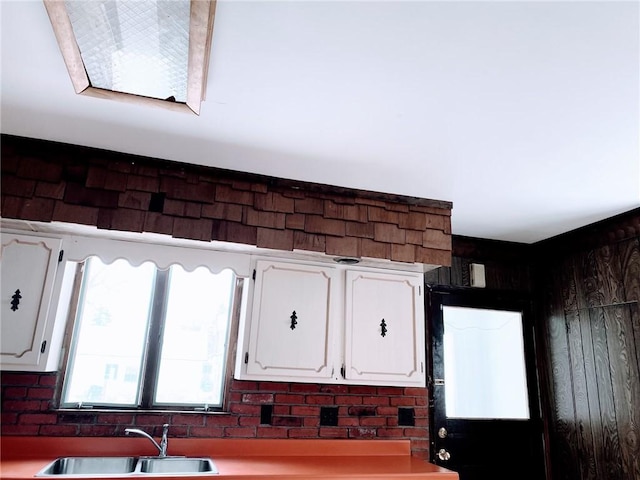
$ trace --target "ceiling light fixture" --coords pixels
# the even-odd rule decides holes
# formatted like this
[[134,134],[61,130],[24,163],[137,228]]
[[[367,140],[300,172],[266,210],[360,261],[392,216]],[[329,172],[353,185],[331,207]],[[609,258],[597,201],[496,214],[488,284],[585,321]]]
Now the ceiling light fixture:
[[216,0],[149,0],[139,1],[115,0],[43,0],[76,93],[102,98],[137,102],[200,114],[200,104],[204,100]]

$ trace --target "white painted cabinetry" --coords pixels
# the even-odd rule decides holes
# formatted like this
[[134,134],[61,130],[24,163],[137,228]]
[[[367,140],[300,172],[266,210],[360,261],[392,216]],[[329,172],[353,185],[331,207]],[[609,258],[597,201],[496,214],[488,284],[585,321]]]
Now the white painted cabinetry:
[[60,238],[3,233],[1,239],[0,268],[1,290],[0,317],[1,335],[0,362],[3,370],[45,371],[56,369],[59,352],[59,345],[53,345],[54,321],[52,310],[57,303],[53,295],[56,288],[56,279],[62,242]]
[[263,261],[257,263],[250,335],[247,355],[246,372],[250,375],[273,377],[304,377],[321,381],[331,378],[333,347],[332,341],[331,302],[335,285],[335,271],[329,268],[291,263]]
[[422,293],[422,275],[365,271],[346,271],[345,331],[345,376],[347,380],[363,383],[374,383],[412,385],[424,385],[424,305]]
[[424,305],[422,289],[423,275],[418,272],[405,272],[331,265],[258,260],[256,264],[253,292],[249,296],[249,312],[240,328],[236,378],[240,379],[372,385],[425,386]]

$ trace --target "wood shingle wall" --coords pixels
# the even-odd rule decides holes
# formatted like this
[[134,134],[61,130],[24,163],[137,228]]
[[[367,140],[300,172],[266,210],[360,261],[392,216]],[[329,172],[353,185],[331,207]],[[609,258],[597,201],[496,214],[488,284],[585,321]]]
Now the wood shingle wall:
[[329,255],[366,257],[438,265],[451,265],[451,203],[347,189],[195,166],[99,150],[2,135],[2,217],[46,222],[55,221],[92,225],[99,228],[136,232],[151,232],[204,241],[218,240],[287,251],[295,249],[325,253]]

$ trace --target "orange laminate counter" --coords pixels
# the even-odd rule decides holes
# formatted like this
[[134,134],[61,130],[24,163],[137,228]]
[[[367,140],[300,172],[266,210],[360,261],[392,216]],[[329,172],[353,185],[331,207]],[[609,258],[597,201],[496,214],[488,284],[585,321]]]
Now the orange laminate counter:
[[[257,439],[188,439],[178,438],[169,440],[169,455],[179,455],[211,457],[220,474],[177,476],[162,474],[132,474],[121,476],[100,476],[100,480],[129,478],[155,480],[167,480],[181,478],[214,480],[218,478],[226,480],[275,479],[381,479],[390,480],[410,478],[432,480],[458,480],[457,474],[410,455],[410,444],[408,440],[331,440]],[[10,480],[21,480],[30,479],[50,462],[58,457],[69,456],[127,456],[154,455],[158,453],[147,439],[124,437],[10,437],[0,438],[0,478]],[[92,478],[77,476],[73,478]]]

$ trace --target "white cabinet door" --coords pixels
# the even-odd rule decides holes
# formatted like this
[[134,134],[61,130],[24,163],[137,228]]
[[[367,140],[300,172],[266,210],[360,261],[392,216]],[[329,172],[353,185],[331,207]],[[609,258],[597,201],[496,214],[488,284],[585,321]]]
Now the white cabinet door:
[[424,346],[424,308],[422,290],[422,274],[387,273],[363,271],[346,271],[345,358],[345,378],[352,382],[371,384],[425,386],[424,364],[425,355]]
[[259,261],[257,265],[246,370],[249,377],[262,376],[275,380],[318,381],[331,379],[333,367],[331,363],[333,355],[331,320],[332,298],[335,289],[334,270],[330,268],[281,262]]
[[47,322],[58,262],[58,258],[62,243],[61,239],[25,235],[3,234],[0,261],[1,296],[0,311],[1,338],[0,359],[2,366],[22,366],[29,370],[40,364],[40,358],[51,345],[46,344]]

